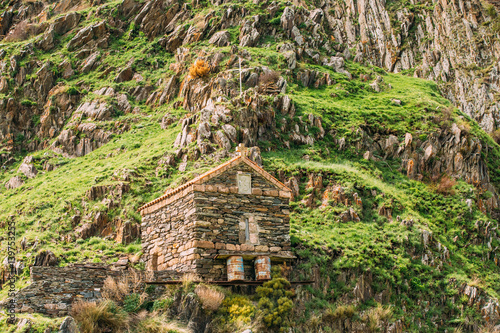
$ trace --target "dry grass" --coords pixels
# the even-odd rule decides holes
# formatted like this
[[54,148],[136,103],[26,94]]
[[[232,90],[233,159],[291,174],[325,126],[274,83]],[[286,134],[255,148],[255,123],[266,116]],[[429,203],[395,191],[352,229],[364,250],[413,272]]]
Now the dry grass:
[[201,282],[202,280],[197,274],[193,273],[187,273],[183,275],[181,279],[182,283],[182,286],[184,290],[187,290],[193,283],[197,282]]
[[118,302],[122,302],[125,296],[129,294],[129,286],[128,281],[126,278],[118,280],[118,281],[113,278],[108,276],[104,282],[104,284],[101,295],[105,299],[112,300]]
[[143,311],[138,314],[136,319],[137,323],[135,326],[135,331],[143,333],[164,333],[177,332],[178,327],[172,323],[167,320],[164,316],[158,316],[156,315],[148,316],[147,311]]
[[119,309],[113,301],[106,300],[99,303],[95,302],[79,301],[73,304],[71,314],[80,326],[80,331],[83,333],[122,332],[128,328],[128,315]]
[[271,83],[276,83],[278,80],[280,76],[280,75],[278,72],[274,71],[268,71],[261,74],[259,78],[259,83],[263,85]]
[[104,299],[111,300],[119,303],[123,302],[124,298],[131,293],[140,293],[143,284],[138,273],[131,271],[128,275],[124,275],[118,279],[113,278],[108,276],[104,282],[101,294]]
[[469,281],[468,285],[471,287],[482,288],[483,284],[480,278],[476,277],[474,277]]
[[224,293],[211,287],[206,285],[201,284],[196,287],[195,292],[201,301],[202,305],[205,310],[214,311],[218,310],[222,303],[225,297]]
[[448,176],[449,175],[444,175],[441,179],[437,187],[436,192],[445,195],[454,195],[455,193],[454,186],[456,185],[456,181]]
[[492,324],[489,324],[483,327],[479,328],[478,332],[481,333],[500,333],[500,329],[499,329]]
[[323,313],[322,318],[323,322],[330,324],[334,324],[339,321],[342,321],[346,319],[351,318],[354,316],[356,310],[354,305],[339,305],[335,310],[329,309],[328,309]]
[[369,309],[365,314],[363,318],[366,323],[368,329],[372,332],[376,332],[381,325],[388,322],[392,317],[392,307],[383,307],[380,303],[377,307]]
[[189,69],[189,73],[192,78],[200,78],[204,77],[208,75],[210,71],[210,67],[206,61],[201,59],[197,59],[192,65]]

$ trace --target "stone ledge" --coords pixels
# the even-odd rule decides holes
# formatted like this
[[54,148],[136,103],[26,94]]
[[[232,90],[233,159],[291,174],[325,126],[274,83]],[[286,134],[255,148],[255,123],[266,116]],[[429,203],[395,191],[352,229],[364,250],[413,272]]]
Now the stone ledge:
[[215,259],[226,259],[232,256],[242,256],[244,260],[250,260],[254,259],[258,256],[269,256],[272,261],[281,262],[287,260],[295,259],[296,257],[291,252],[287,251],[283,251],[279,253],[263,252],[257,252],[235,251],[226,251],[220,250],[218,254],[215,257]]

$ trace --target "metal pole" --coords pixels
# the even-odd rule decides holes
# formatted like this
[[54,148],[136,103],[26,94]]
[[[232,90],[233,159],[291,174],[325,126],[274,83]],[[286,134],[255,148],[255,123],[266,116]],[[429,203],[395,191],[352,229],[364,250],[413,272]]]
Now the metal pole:
[[240,86],[240,97],[242,94],[242,78],[241,63],[241,57],[239,57],[239,70]]

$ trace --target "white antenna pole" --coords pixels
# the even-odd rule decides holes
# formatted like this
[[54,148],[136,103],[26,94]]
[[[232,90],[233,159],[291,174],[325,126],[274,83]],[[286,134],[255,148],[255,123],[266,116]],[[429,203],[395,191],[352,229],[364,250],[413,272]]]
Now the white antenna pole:
[[240,87],[240,97],[242,94],[242,78],[241,63],[241,57],[239,57],[239,71]]

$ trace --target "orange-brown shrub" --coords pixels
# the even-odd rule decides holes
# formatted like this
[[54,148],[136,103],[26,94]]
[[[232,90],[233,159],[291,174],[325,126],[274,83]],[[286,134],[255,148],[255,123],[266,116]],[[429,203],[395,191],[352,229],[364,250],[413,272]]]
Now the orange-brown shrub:
[[215,311],[219,308],[223,301],[225,297],[224,293],[208,286],[201,284],[196,287],[195,292],[199,298],[201,302],[204,309],[211,311]]
[[205,60],[197,59],[192,65],[189,69],[190,76],[193,78],[201,78],[207,76],[210,71],[210,67],[206,61]]
[[436,191],[441,194],[446,195],[451,195],[455,194],[455,191],[453,187],[456,185],[456,180],[452,179],[448,175],[444,175],[441,179],[439,183]]

